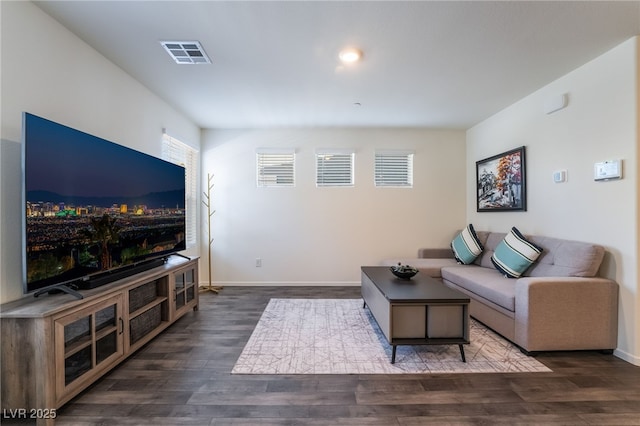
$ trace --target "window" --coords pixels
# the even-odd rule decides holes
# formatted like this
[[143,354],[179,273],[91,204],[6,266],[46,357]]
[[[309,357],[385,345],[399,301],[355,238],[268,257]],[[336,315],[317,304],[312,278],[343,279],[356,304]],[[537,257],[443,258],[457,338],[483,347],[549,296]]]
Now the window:
[[198,151],[191,147],[165,133],[163,135],[162,158],[168,161],[185,167],[185,196],[186,218],[186,244],[187,248],[195,246],[197,241],[197,179]]
[[316,151],[317,176],[316,181],[317,187],[344,186],[354,186],[354,159],[355,155],[353,150],[322,149]]
[[389,150],[385,151],[375,151],[375,187],[400,187],[411,188],[413,185],[413,159],[414,153],[411,151]]
[[257,178],[257,187],[291,187],[295,186],[295,150],[272,149],[264,148],[256,150]]

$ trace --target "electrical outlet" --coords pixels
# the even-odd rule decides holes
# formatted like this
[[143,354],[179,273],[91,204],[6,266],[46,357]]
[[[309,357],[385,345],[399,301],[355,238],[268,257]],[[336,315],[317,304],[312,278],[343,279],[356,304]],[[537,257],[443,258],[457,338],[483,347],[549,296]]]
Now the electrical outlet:
[[256,258],[255,262],[255,266],[258,267],[262,267],[262,259],[260,258]]

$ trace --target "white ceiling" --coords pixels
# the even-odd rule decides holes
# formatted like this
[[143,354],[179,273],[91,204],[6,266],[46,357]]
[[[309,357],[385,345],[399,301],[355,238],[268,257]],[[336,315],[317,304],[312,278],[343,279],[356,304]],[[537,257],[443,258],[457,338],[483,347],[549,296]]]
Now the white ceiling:
[[[466,129],[632,37],[640,33],[640,1],[611,2],[547,2],[371,1],[285,2],[255,1],[44,1],[35,4],[203,128],[249,128],[315,126],[385,126],[459,128]],[[166,40],[199,40],[214,63],[210,65],[179,65],[173,62],[158,41]],[[362,48],[365,60],[353,67],[340,67],[337,51],[348,45]]]

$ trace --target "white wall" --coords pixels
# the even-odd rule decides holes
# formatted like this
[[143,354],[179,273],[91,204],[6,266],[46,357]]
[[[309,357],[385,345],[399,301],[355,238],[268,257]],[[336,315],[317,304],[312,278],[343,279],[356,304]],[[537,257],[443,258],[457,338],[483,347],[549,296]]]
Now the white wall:
[[[475,162],[515,147],[526,145],[527,189],[528,212],[477,213],[475,199],[475,173],[467,174],[467,220],[481,230],[506,231],[513,225],[526,233],[558,237],[602,244],[609,252],[601,273],[617,281],[620,285],[618,356],[640,365],[640,346],[638,272],[638,148],[638,39],[634,38],[561,78],[467,131],[467,171],[475,170]],[[594,162],[622,158],[623,180],[598,182],[593,181]],[[546,99],[567,92],[570,99],[567,108],[548,116],[542,111]],[[563,169],[568,170],[568,182],[553,183],[552,172]]]
[[[203,132],[203,175],[214,173],[213,205],[216,211],[213,217],[212,278],[215,283],[233,285],[256,284],[308,284],[312,285],[359,284],[360,266],[376,264],[384,258],[415,257],[418,248],[426,246],[447,246],[455,230],[465,225],[465,132],[409,129],[288,129],[284,130],[209,130]],[[410,189],[375,188],[373,182],[373,161],[375,148],[414,149],[414,187]],[[315,149],[332,147],[355,148],[355,188],[315,188]],[[256,188],[256,148],[283,147],[296,149],[296,186],[292,188]],[[203,259],[201,280],[207,281],[207,268]],[[205,259],[207,250],[205,237],[201,253]],[[261,258],[263,266],[258,269],[255,265],[256,258]]]
[[199,149],[200,139],[199,128],[119,68],[98,53],[30,2],[1,2],[1,40],[2,70],[0,175],[2,192],[0,198],[0,303],[22,297],[21,276],[21,168],[20,145],[22,112],[26,111],[86,132],[156,156],[161,156],[162,129],[166,127],[170,134]]

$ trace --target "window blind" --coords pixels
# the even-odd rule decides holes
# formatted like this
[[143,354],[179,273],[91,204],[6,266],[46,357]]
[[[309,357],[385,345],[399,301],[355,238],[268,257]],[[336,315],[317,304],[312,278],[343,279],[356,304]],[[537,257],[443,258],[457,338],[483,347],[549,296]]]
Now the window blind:
[[317,187],[346,186],[354,186],[354,159],[355,155],[353,151],[349,150],[317,150],[316,155],[317,172],[316,183]]
[[197,193],[198,151],[186,144],[166,134],[163,134],[162,153],[162,159],[185,167],[185,197],[186,219],[186,244],[187,248],[195,246],[197,242]]
[[282,150],[260,149],[256,151],[257,177],[257,187],[291,187],[295,186],[295,151],[291,150]]
[[375,151],[375,187],[413,187],[413,159],[414,153],[410,151]]

